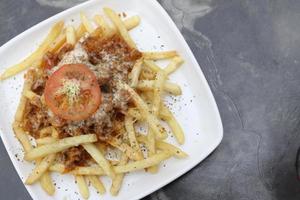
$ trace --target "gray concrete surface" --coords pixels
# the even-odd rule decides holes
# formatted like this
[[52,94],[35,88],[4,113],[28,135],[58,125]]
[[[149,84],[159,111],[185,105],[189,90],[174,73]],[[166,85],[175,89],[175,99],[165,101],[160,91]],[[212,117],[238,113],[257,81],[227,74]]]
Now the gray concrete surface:
[[[195,199],[255,200],[288,199],[295,200],[300,199],[300,185],[296,178],[296,174],[294,165],[297,149],[300,145],[300,15],[300,1],[294,0],[187,0],[160,0],[162,6],[166,9],[182,32],[193,51],[213,91],[222,117],[224,128],[224,138],[220,146],[203,162],[188,173],[162,189],[145,198],[146,200]],[[53,0],[0,0],[0,45],[35,24],[81,1],[61,0],[57,1]],[[17,175],[2,143],[0,147],[0,199],[15,200],[25,200],[30,198]]]

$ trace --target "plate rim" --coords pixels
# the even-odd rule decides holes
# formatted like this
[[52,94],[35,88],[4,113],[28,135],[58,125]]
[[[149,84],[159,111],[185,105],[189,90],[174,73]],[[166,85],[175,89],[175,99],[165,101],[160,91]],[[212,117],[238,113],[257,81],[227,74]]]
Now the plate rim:
[[[163,180],[150,189],[135,195],[130,198],[133,199],[139,199],[144,197],[158,190],[182,176],[202,162],[206,158],[219,146],[223,138],[223,133],[224,131],[222,121],[218,107],[212,91],[202,71],[201,67],[197,61],[187,42],[174,22],[167,12],[161,5],[157,0],[145,0],[142,2],[150,4],[161,13],[167,22],[173,29],[176,36],[184,46],[183,47],[189,56],[193,64],[198,76],[202,78],[205,89],[208,91],[209,100],[211,101],[213,110],[216,115],[217,121],[216,121],[218,132],[217,137],[207,150],[208,154],[204,156],[195,160],[194,160],[193,164],[187,166],[187,167],[180,171],[180,173],[168,179]],[[71,10],[86,6],[86,5],[93,4],[101,0],[89,0],[91,1],[84,2],[69,8],[58,13],[38,23],[22,32],[8,41],[0,47],[0,52],[8,47],[21,38],[25,37],[29,34],[35,31],[42,26],[45,26],[48,22],[58,20],[56,19],[62,18],[63,21],[63,15],[71,11]],[[29,186],[25,185],[21,177],[21,173],[16,160],[13,157],[12,152],[8,151],[10,146],[5,138],[2,130],[0,128],[0,136],[11,161],[20,179],[27,191],[33,199],[39,199],[33,189]],[[142,1],[134,0],[140,3]]]

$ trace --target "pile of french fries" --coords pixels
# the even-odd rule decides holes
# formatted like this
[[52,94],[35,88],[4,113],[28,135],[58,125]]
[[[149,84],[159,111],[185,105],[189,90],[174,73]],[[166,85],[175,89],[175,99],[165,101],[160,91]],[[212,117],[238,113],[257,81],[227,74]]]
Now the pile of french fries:
[[[181,95],[181,87],[168,81],[168,76],[178,69],[184,60],[174,51],[165,51],[163,52],[143,52],[142,58],[136,62],[129,76],[130,83],[120,83],[120,87],[128,91],[135,106],[129,109],[125,118],[124,137],[129,138],[125,141],[120,138],[113,138],[108,144],[122,152],[121,160],[113,162],[105,158],[105,152],[95,134],[83,135],[59,139],[57,130],[52,126],[44,128],[40,131],[41,138],[34,140],[37,145],[33,146],[29,139],[29,134],[22,129],[22,124],[26,103],[43,98],[30,90],[34,81],[29,78],[25,79],[22,94],[13,125],[13,131],[25,150],[24,160],[29,161],[34,161],[36,165],[34,169],[25,181],[29,185],[39,182],[43,189],[51,196],[56,192],[50,175],[52,172],[65,173],[65,166],[56,160],[58,153],[75,146],[81,145],[93,158],[94,164],[86,167],[79,167],[67,173],[74,175],[82,198],[89,199],[88,181],[101,194],[105,193],[105,188],[99,177],[108,176],[113,180],[109,190],[112,195],[117,195],[121,187],[123,179],[126,173],[138,170],[145,170],[151,173],[156,173],[161,162],[173,156],[177,158],[186,158],[187,154],[175,146],[165,141],[168,135],[160,120],[166,121],[179,145],[185,142],[183,131],[179,124],[169,109],[163,104],[162,97],[167,93],[174,95]],[[107,21],[103,15],[95,15],[91,21],[82,11],[80,15],[81,23],[77,28],[70,26],[64,27],[64,22],[59,22],[54,25],[48,35],[35,52],[21,62],[7,69],[1,76],[2,80],[10,77],[30,67],[39,67],[43,56],[48,51],[55,53],[66,44],[75,45],[84,34],[95,35],[103,37],[108,37],[118,33],[131,48],[137,48],[128,31],[140,24],[140,18],[136,15],[123,20],[111,8],[104,8],[104,13],[111,21]],[[148,128],[146,135],[135,130],[137,122],[145,123]],[[159,67],[155,61],[168,58],[171,62],[164,68]],[[141,145],[147,146],[147,155],[142,154]]]

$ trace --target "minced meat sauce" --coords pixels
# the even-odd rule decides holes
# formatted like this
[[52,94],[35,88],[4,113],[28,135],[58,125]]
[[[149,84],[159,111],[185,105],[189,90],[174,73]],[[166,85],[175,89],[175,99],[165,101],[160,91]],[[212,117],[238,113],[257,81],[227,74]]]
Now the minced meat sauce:
[[[25,109],[25,113],[23,125],[24,130],[29,132],[34,138],[39,138],[39,131],[43,128],[51,125],[57,129],[61,138],[65,137],[92,133],[97,135],[100,141],[104,142],[117,135],[123,127],[124,115],[128,108],[130,102],[129,94],[123,89],[118,87],[118,82],[128,82],[128,75],[132,69],[136,61],[141,58],[142,54],[138,50],[130,48],[118,34],[106,39],[98,37],[84,37],[73,47],[68,45],[64,47],[56,54],[46,53],[43,58],[41,70],[31,70],[25,76],[30,76],[33,81],[32,91],[42,96],[39,103],[28,102]],[[51,74],[65,64],[75,64],[80,63],[87,65],[96,75],[102,94],[102,102],[96,112],[87,119],[79,121],[68,121],[60,118],[52,113],[43,102],[43,94],[46,81]],[[74,147],[62,152],[62,159],[69,170],[79,165],[83,165],[82,160],[87,157],[84,149],[79,147]]]

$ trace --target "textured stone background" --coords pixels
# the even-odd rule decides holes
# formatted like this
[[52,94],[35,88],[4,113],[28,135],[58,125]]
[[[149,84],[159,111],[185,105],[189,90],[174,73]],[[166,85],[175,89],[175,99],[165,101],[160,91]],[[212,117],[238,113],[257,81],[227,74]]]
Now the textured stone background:
[[[212,155],[188,173],[162,189],[144,199],[149,200],[194,199],[262,200],[279,199],[300,199],[300,185],[297,180],[294,166],[297,149],[300,145],[299,131],[300,127],[300,62],[300,1],[294,0],[184,0],[161,0],[160,2],[174,20],[192,49],[214,93],[222,117],[224,128],[224,138],[221,144]],[[0,45],[33,25],[83,0],[0,0]],[[31,199],[18,177],[1,142],[0,147],[0,199],[15,200]]]

